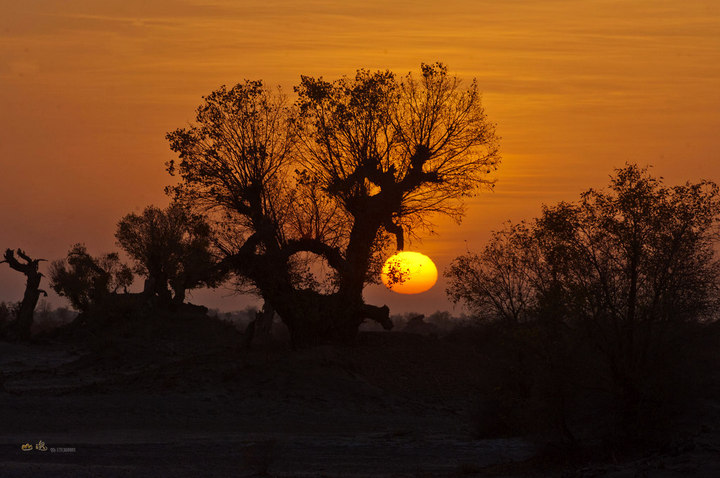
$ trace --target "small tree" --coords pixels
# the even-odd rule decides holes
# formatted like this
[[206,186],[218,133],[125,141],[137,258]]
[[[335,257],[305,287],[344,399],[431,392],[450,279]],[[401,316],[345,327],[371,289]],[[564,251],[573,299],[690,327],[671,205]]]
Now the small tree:
[[211,248],[213,236],[210,226],[201,216],[192,213],[177,204],[173,204],[164,210],[150,205],[139,215],[132,213],[122,218],[118,224],[116,235],[118,245],[124,249],[136,263],[135,271],[146,277],[145,292],[156,295],[166,304],[172,302],[178,305],[183,304],[187,290],[205,286],[216,287],[223,281],[225,275],[218,268]]
[[39,288],[40,282],[43,274],[39,272],[39,262],[46,260],[44,259],[32,259],[20,249],[17,249],[17,258],[13,249],[7,249],[4,254],[4,259],[0,263],[7,263],[12,269],[22,273],[26,276],[26,286],[23,298],[17,309],[15,320],[11,323],[7,333],[10,337],[22,340],[26,340],[30,337],[33,320],[34,311],[39,299],[40,294],[47,296],[46,292]]
[[530,267],[530,256],[533,245],[528,229],[524,224],[510,225],[505,229],[493,234],[488,244],[480,255],[470,252],[456,258],[445,273],[449,280],[446,293],[454,303],[463,302],[475,316],[484,321],[500,320],[515,324],[527,320],[534,309],[536,299],[532,271]]
[[51,280],[51,286],[57,294],[68,299],[73,307],[80,312],[86,312],[94,305],[101,303],[108,297],[122,289],[125,293],[133,281],[133,275],[131,269],[121,262],[117,253],[109,253],[96,258],[90,255],[83,244],[75,244],[69,252],[66,259],[53,261],[50,268]]

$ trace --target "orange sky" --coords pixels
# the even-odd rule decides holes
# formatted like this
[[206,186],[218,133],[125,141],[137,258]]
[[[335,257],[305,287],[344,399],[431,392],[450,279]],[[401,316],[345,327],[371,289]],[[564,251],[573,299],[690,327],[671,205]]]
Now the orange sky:
[[[720,181],[720,3],[715,0],[573,0],[315,1],[35,0],[31,2],[0,0],[0,249],[22,247],[32,255],[52,259],[62,258],[74,242],[85,242],[92,254],[115,249],[113,234],[119,217],[150,204],[166,205],[163,188],[169,181],[163,163],[172,158],[164,134],[189,122],[202,97],[220,85],[259,78],[290,90],[302,74],[335,78],[360,68],[389,69],[401,74],[417,70],[421,62],[442,61],[463,78],[477,77],[489,117],[498,125],[503,157],[496,190],[469,203],[467,216],[461,228],[443,220],[434,235],[410,246],[434,258],[441,272],[457,253],[481,248],[489,231],[500,227],[503,221],[537,216],[541,204],[574,199],[582,189],[604,186],[612,169],[630,161],[652,165],[669,183],[704,178]],[[389,303],[395,312],[449,310],[442,284],[419,296],[401,296],[373,287],[365,294],[371,303]],[[19,300],[25,280],[0,264],[0,300]],[[242,299],[195,293],[193,301],[225,309],[242,307]]]

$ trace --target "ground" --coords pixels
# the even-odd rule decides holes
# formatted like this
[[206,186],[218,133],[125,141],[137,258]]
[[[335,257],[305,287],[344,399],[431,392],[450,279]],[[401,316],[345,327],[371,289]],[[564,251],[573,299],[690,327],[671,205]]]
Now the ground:
[[[483,348],[467,341],[398,332],[364,332],[355,347],[321,347],[293,352],[282,340],[241,351],[236,329],[217,323],[199,330],[183,321],[107,337],[50,336],[24,344],[0,343],[0,368],[3,380],[0,398],[0,468],[3,477],[247,476],[314,477],[532,476],[551,473],[537,462],[541,446],[532,437],[479,438],[477,411],[486,383],[483,372],[487,366]],[[620,464],[582,465],[567,476],[632,476],[643,471],[650,476],[684,476],[688,473],[720,472],[718,430],[709,425],[698,435],[679,444],[675,449]],[[42,439],[49,450],[21,451],[21,444],[36,445]]]

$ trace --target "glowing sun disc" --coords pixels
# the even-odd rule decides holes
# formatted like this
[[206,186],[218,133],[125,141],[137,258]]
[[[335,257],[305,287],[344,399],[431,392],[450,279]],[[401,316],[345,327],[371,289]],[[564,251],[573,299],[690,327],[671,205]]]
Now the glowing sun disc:
[[427,291],[436,283],[438,274],[436,266],[431,259],[423,254],[417,252],[401,251],[387,259],[383,267],[381,276],[384,284],[392,291],[403,294],[415,294]]

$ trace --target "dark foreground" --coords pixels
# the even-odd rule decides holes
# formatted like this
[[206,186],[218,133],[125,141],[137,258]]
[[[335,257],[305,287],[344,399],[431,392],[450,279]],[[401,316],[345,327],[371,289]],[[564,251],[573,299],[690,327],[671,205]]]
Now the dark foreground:
[[[720,476],[720,455],[717,402],[704,402],[703,422],[689,425],[686,437],[663,449],[617,459],[617,464],[591,458],[575,463],[548,457],[547,446],[535,435],[483,439],[478,414],[488,382],[488,358],[482,348],[470,341],[402,333],[364,333],[357,347],[326,347],[294,352],[279,342],[245,351],[237,349],[238,337],[232,328],[215,327],[178,337],[170,333],[125,334],[124,338],[45,338],[30,344],[0,343],[0,368],[4,382],[0,395],[0,477],[270,476],[355,477],[506,476]],[[20,449],[27,442],[34,447],[42,439],[48,451]]]

